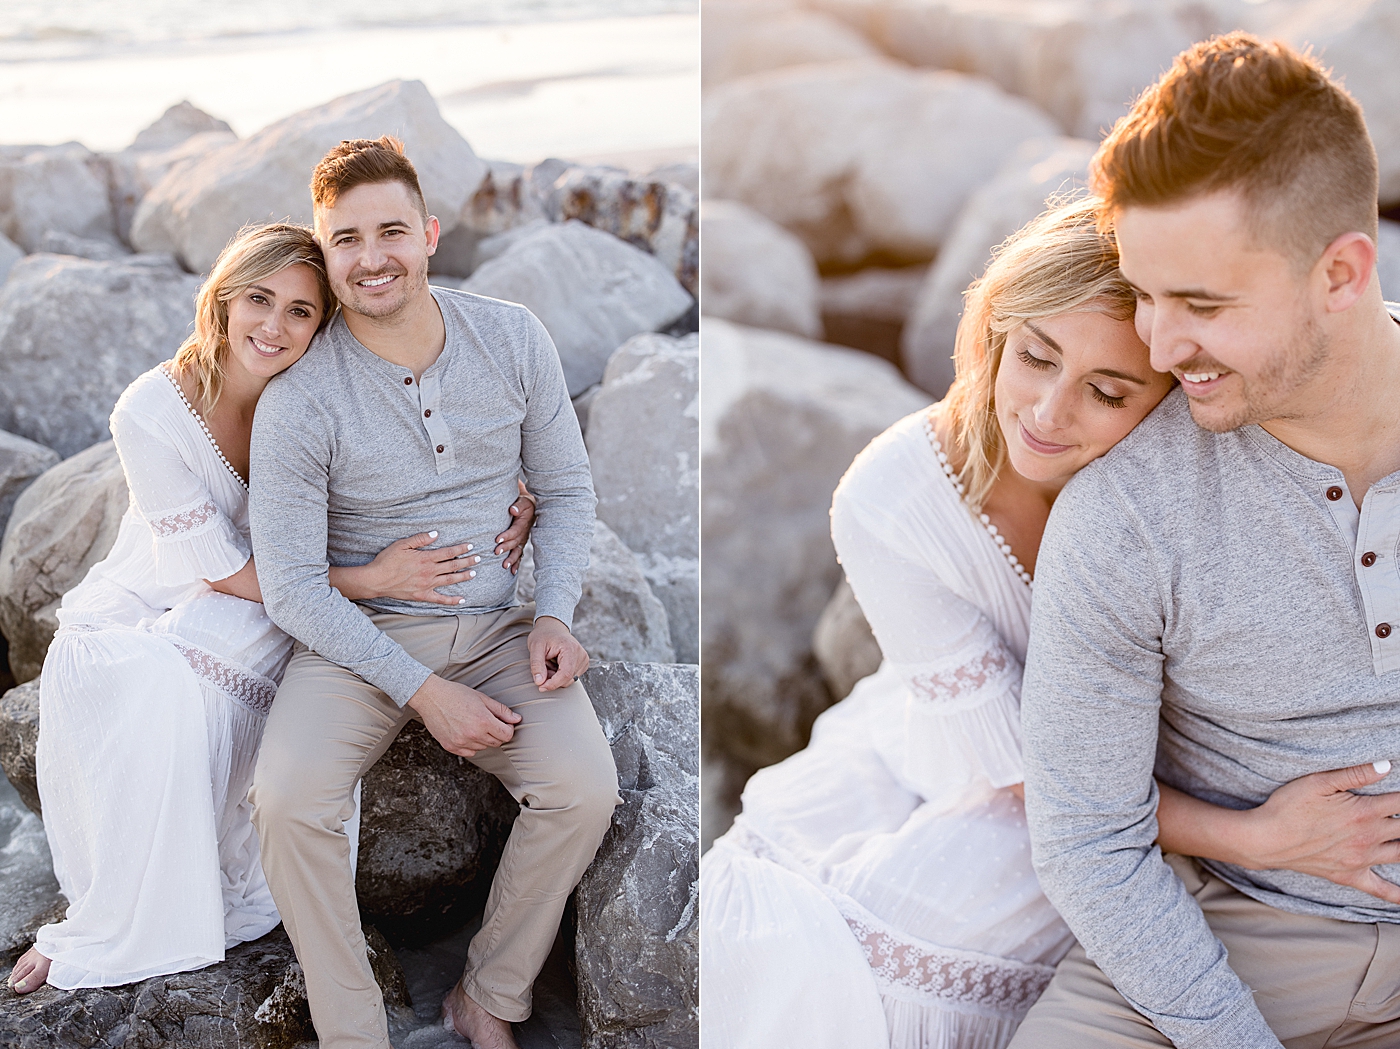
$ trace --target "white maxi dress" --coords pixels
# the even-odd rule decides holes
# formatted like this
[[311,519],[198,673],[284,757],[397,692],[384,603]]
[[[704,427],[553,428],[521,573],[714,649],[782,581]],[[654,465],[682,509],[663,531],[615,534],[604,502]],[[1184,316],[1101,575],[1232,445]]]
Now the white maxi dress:
[[225,948],[270,932],[280,919],[264,878],[247,797],[263,726],[292,643],[265,615],[263,605],[213,591],[203,580],[227,578],[250,557],[246,486],[228,464],[168,373],[157,367],[137,378],[119,399],[109,422],[132,496],[111,553],[65,596],[57,614],[60,626],[45,660],[41,681],[41,727],[37,745],[38,786],[57,879],[69,905],[65,920],[40,928],[35,946],[52,961],[48,983],[61,988],[119,985],[222,961]]
[[832,532],[840,560],[885,656],[880,669],[817,719],[808,748],[750,778],[739,817],[703,858],[701,880],[702,1049],[888,1049],[1002,1049],[1074,941],[1043,893],[1033,872],[1022,801],[1008,788],[1022,781],[1018,695],[1029,627],[1030,585],[993,528],[969,512],[924,410],[895,423],[857,457],[833,495]]

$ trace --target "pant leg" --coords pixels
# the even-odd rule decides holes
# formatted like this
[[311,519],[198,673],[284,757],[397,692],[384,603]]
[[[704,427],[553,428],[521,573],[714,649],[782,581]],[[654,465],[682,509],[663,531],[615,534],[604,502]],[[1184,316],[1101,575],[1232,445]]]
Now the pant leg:
[[463,618],[447,675],[507,705],[522,717],[509,743],[479,753],[470,760],[499,779],[521,806],[491,886],[480,932],[471,941],[463,986],[473,1000],[501,1019],[518,1023],[530,1014],[532,985],[554,942],[567,899],[593,858],[620,800],[613,756],[585,691],[580,683],[542,694],[530,674],[527,638],[532,627],[533,606]]
[[[304,972],[312,1018],[324,1049],[390,1049],[382,995],[368,963],[350,863],[350,843],[343,827],[354,811],[353,787],[413,716],[359,676],[303,648],[293,656],[269,715],[250,793],[266,877]],[[429,668],[444,665],[455,629],[455,617],[420,617],[377,614],[374,622]]]
[[[1288,1049],[1320,1049],[1324,1046],[1400,1044],[1400,1040],[1330,1042],[1344,1027],[1377,956],[1377,926],[1292,914],[1248,898],[1211,874],[1191,859],[1172,855],[1166,859],[1200,905],[1210,927],[1227,949],[1230,965],[1254,994],[1265,1020]],[[1171,1046],[1171,1042],[1135,1011],[1077,945],[1061,964],[1045,993],[1028,1014],[1009,1049],[1116,1049]],[[1390,979],[1391,994],[1395,993],[1397,979]]]

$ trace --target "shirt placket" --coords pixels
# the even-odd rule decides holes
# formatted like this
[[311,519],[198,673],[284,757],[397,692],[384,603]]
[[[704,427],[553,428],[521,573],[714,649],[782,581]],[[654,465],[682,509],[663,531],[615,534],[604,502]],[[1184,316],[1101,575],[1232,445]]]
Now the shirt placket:
[[436,472],[440,475],[455,465],[455,452],[449,429],[441,412],[441,385],[439,374],[425,374],[413,386],[416,390],[419,417],[424,429],[429,446],[434,458]]
[[[1356,541],[1353,548],[1353,563],[1366,617],[1374,669],[1378,675],[1400,668],[1400,491],[1393,487],[1381,490],[1373,488],[1369,491],[1357,516]],[[1355,507],[1349,497],[1346,505]]]

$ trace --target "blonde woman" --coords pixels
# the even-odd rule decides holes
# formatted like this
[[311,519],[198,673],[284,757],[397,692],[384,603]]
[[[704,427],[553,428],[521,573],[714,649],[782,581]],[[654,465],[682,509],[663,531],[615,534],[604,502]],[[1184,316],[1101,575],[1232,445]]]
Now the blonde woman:
[[[9,978],[12,989],[25,994],[47,982],[61,988],[118,985],[220,962],[227,947],[268,933],[280,920],[263,876],[246,797],[266,716],[292,643],[265,615],[250,549],[247,512],[250,432],[255,408],[266,382],[301,357],[334,308],[321,252],[309,228],[278,223],[243,230],[222,252],[198,296],[195,330],[171,360],[138,377],[120,397],[109,422],[132,497],[112,550],[63,600],[41,677],[41,727],[37,750],[38,785],[57,878],[69,905],[64,921],[44,926]],[[459,545],[429,550],[436,533],[397,541],[364,567],[331,568],[331,582],[351,598],[378,596],[456,603],[433,589],[468,577],[482,558]],[[524,498],[512,508],[519,519],[500,540],[511,569],[534,512]]]
[[[1135,294],[1119,275],[1113,242],[1097,233],[1095,201],[1083,200],[1046,213],[1004,244],[983,278],[969,290],[956,344],[956,381],[943,401],[896,423],[857,456],[832,498],[832,534],[843,568],[886,657],[880,669],[817,720],[807,749],[750,778],[741,815],[702,861],[702,1043],[705,1048],[800,1046],[804,1049],[1002,1049],[1073,940],[1037,884],[1022,807],[1019,696],[1037,548],[1055,496],[1073,474],[1127,435],[1172,388],[1172,377],[1154,373],[1134,328]],[[1344,853],[1347,827],[1330,825],[1324,798],[1381,778],[1368,767],[1300,778],[1251,813],[1231,813],[1162,787],[1159,842],[1166,850],[1268,867],[1289,850],[1300,859]]]

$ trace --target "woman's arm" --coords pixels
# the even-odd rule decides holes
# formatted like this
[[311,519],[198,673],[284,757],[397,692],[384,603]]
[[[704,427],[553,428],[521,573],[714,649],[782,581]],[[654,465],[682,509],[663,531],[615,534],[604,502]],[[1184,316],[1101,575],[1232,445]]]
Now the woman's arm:
[[1213,859],[1250,869],[1289,869],[1353,887],[1392,903],[1400,904],[1400,887],[1376,875],[1373,866],[1400,862],[1400,823],[1390,817],[1400,811],[1400,794],[1361,795],[1353,791],[1380,781],[1391,771],[1388,760],[1383,762],[1312,774],[1283,785],[1258,807],[1246,810],[1231,810],[1202,801],[1159,782],[1158,843],[1163,851]]

